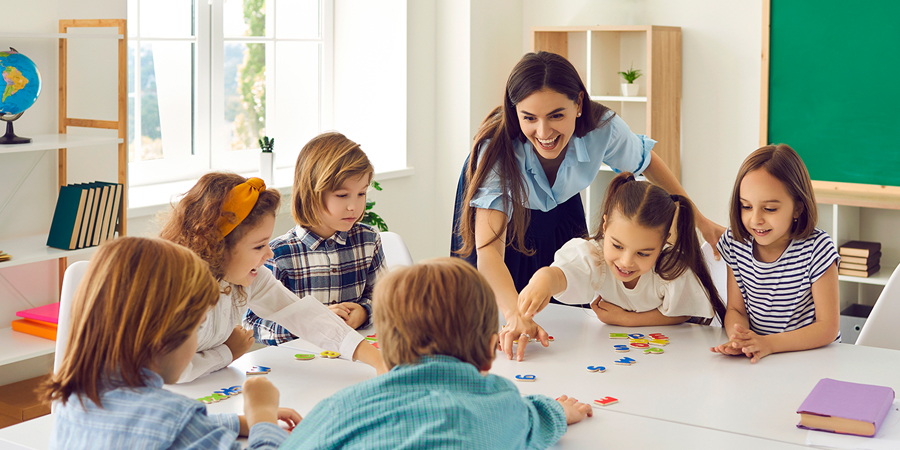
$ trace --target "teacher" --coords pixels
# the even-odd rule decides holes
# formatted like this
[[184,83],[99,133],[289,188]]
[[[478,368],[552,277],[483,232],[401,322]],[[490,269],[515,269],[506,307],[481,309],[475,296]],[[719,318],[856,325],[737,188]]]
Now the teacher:
[[[533,337],[548,347],[548,335],[532,318],[523,316],[517,305],[518,292],[525,287],[537,269],[551,265],[555,252],[571,238],[587,236],[588,232],[580,192],[591,184],[603,162],[619,171],[642,173],[650,181],[672,194],[686,195],[685,191],[667,166],[652,149],[656,142],[648,137],[631,132],[627,124],[609,108],[591,100],[575,68],[564,57],[548,52],[527,53],[513,69],[507,81],[504,103],[490,113],[479,128],[459,181],[453,227],[452,254],[470,261],[489,280],[506,323],[500,333],[500,348],[512,359],[513,341],[518,340],[517,359],[522,361],[528,340]],[[708,242],[717,242],[724,229],[695,210],[696,225]]]

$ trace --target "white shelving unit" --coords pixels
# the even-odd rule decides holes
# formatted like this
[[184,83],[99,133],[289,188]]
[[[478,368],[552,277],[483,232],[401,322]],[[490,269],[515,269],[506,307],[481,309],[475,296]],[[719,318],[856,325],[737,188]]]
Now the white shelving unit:
[[[44,96],[56,94],[59,105],[57,134],[32,135],[32,143],[0,146],[0,165],[3,156],[21,153],[36,152],[57,153],[58,176],[51,182],[59,186],[68,184],[67,163],[68,151],[101,146],[117,146],[118,182],[124,186],[117,230],[120,236],[125,234],[127,219],[127,154],[125,145],[127,112],[127,64],[126,19],[100,19],[95,20],[59,20],[59,33],[0,33],[0,38],[17,39],[55,39],[59,40],[58,92],[45,92]],[[118,71],[117,120],[98,120],[69,117],[67,105],[68,95],[68,41],[72,39],[93,39],[118,40]],[[9,323],[0,323],[0,371],[9,370],[1,377],[8,382],[29,378],[46,373],[42,368],[34,366],[28,361],[54,353],[55,341],[13,331]],[[45,261],[59,260],[60,281],[66,266],[66,258],[91,254],[95,247],[67,251],[46,246],[49,229],[36,229],[32,235],[0,235],[0,249],[12,256],[11,260],[0,263],[0,270]],[[19,190],[45,155],[40,155],[29,168],[24,169],[12,190],[0,195],[0,213],[17,213],[5,211],[12,198],[22,194]],[[95,128],[118,131],[116,137],[102,137],[67,134],[69,127]],[[103,29],[112,31],[104,34]]]

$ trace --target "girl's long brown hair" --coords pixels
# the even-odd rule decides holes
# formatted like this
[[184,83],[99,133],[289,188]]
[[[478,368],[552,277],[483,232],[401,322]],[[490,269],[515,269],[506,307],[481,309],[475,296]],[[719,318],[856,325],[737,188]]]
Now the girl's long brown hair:
[[469,206],[474,195],[494,168],[498,168],[504,211],[512,211],[507,230],[500,230],[486,246],[500,238],[502,233],[507,233],[507,245],[526,255],[534,254],[523,241],[529,220],[529,209],[525,207],[528,196],[523,174],[519,170],[514,152],[513,141],[525,142],[527,139],[521,130],[516,110],[516,105],[535,92],[548,88],[564,95],[573,102],[578,102],[581,94],[581,117],[576,118],[575,137],[582,137],[591,131],[606,125],[613,116],[607,107],[592,101],[574,66],[562,56],[544,51],[525,54],[512,71],[507,82],[503,104],[495,109],[484,119],[475,137],[465,174],[467,188],[460,221],[460,231],[464,246],[457,253],[464,257],[475,251],[475,209]]
[[105,388],[122,385],[137,387],[146,386],[141,370],[147,367],[155,356],[168,354],[182,344],[199,324],[209,308],[218,302],[218,287],[205,262],[187,248],[159,239],[124,237],[103,244],[94,256],[73,300],[68,346],[61,367],[42,387],[42,400],[49,401],[60,400],[64,405],[71,395],[78,395],[83,405],[85,396],[101,407],[100,396]]
[[[197,182],[174,206],[160,232],[160,238],[185,246],[193,251],[207,262],[214,277],[218,280],[222,280],[229,262],[231,249],[248,231],[254,229],[265,215],[276,215],[281,199],[280,193],[274,189],[267,189],[260,192],[257,202],[247,217],[223,239],[217,225],[220,217],[227,215],[234,217],[233,213],[223,211],[224,202],[233,188],[248,180],[238,174],[219,172],[213,172],[203,175]],[[237,290],[236,300],[244,298],[242,286],[234,286]]]
[[[673,222],[677,216],[674,244],[663,248],[656,262],[654,269],[663,280],[673,280],[684,274],[686,269],[690,269],[697,277],[707,294],[708,299],[720,321],[724,323],[725,306],[721,300],[702,255],[700,243],[695,231],[694,224],[693,205],[687,197],[680,195],[671,195],[661,188],[646,181],[636,181],[632,173],[624,172],[616,176],[609,185],[601,213],[606,220],[610,220],[614,211],[619,213],[624,217],[645,228],[659,230],[664,241],[672,226]],[[604,237],[602,225],[592,239],[599,240]]]

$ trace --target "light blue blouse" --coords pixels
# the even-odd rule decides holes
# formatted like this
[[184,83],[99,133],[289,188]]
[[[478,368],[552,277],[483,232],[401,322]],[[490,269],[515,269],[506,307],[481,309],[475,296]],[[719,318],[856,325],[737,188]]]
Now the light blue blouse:
[[[581,138],[573,136],[569,143],[564,159],[560,165],[555,183],[551,186],[530,141],[521,142],[517,140],[513,142],[517,164],[523,174],[528,191],[527,207],[546,212],[563,203],[588,186],[595,178],[603,162],[617,172],[628,171],[638,174],[642,173],[650,163],[652,148],[657,142],[647,137],[633,133],[625,122],[616,114],[607,124],[590,132]],[[496,210],[504,213],[509,217],[512,213],[503,209],[499,175],[496,169],[487,177],[470,202],[471,207]]]

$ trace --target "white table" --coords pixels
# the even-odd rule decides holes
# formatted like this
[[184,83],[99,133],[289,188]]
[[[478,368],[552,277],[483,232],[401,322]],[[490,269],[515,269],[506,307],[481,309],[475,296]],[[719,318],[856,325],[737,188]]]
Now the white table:
[[[707,348],[725,341],[723,329],[692,325],[639,328],[612,327],[599,322],[591,311],[552,304],[536,318],[555,339],[547,349],[535,343],[528,346],[524,362],[509,361],[499,351],[491,372],[514,380],[516,374],[535,374],[538,381],[517,383],[522,394],[569,395],[586,402],[607,396],[617,397],[620,403],[603,408],[594,408],[595,416],[572,426],[555,448],[646,448],[669,449],[719,448],[738,449],[794,449],[804,446],[807,432],[794,427],[799,420],[796,408],[820,378],[829,377],[847,381],[885,385],[900,391],[900,351],[836,344],[810,351],[771,355],[752,365],[745,357],[728,357],[711,353]],[[232,365],[191,383],[165,387],[172,391],[194,398],[205,396],[218,389],[240,384],[246,379],[245,370],[257,364],[273,368],[268,377],[281,391],[281,404],[306,415],[316,403],[343,388],[374,376],[374,370],[363,364],[340,360],[297,361],[292,356],[302,350],[318,353],[318,348],[298,341],[289,346],[265,348],[245,355]],[[46,449],[53,419],[51,415],[0,430],[0,450],[5,443],[19,443],[25,448]],[[610,332],[664,333],[671,339],[663,355],[647,355],[635,350],[625,353],[614,353],[613,345],[628,342],[608,339]],[[241,395],[208,406],[209,413],[242,412],[243,399]],[[631,366],[614,365],[613,361],[627,355],[638,362]],[[605,365],[606,373],[588,373],[587,365]]]

